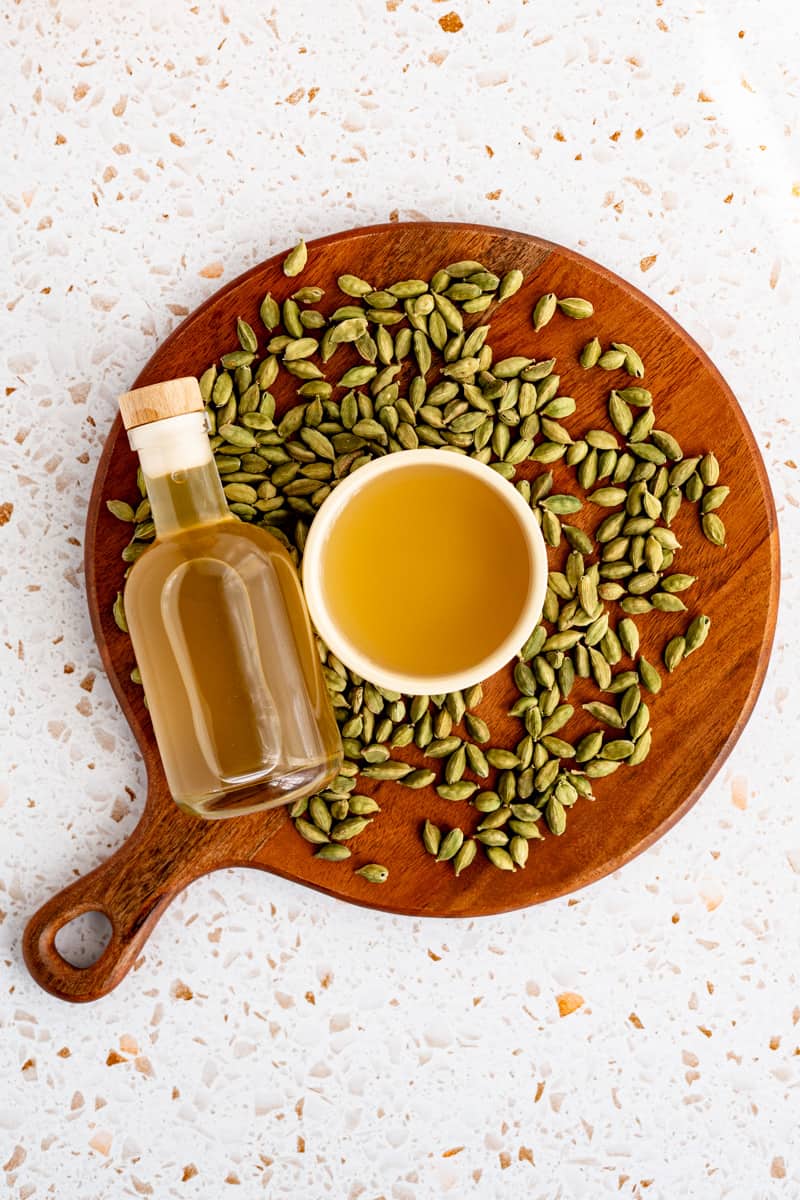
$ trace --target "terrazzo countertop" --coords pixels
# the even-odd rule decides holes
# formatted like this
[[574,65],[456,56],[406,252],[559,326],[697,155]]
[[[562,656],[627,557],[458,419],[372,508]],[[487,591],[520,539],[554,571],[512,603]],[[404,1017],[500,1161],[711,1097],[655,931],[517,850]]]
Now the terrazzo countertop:
[[[8,1198],[237,1197],[368,1200],[621,1197],[746,1200],[800,1196],[800,989],[798,982],[800,839],[797,718],[798,512],[796,380],[800,198],[798,18],[784,0],[623,0],[613,4],[405,0],[287,4],[18,0],[3,8],[3,415],[0,502],[2,853],[0,861],[0,1156]],[[89,491],[116,400],[170,329],[222,284],[292,242],[359,224],[421,218],[479,221],[535,233],[581,250],[644,288],[706,348],[739,397],[765,457],[782,526],[783,603],[771,666],[755,714],[727,764],[690,815],[639,860],[582,893],[525,912],[463,923],[410,920],[357,909],[268,876],[233,870],[194,883],[162,920],[136,969],[115,993],[87,1008],[60,1003],[35,987],[20,961],[23,923],[50,894],[106,857],[135,827],[146,788],[140,758],[102,670],[86,612],[81,545]]]

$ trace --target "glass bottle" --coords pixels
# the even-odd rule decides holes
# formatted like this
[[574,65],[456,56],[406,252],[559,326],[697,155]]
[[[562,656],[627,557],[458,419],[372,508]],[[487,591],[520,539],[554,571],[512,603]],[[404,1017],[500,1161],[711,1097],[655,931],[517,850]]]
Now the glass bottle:
[[196,379],[179,379],[121,395],[120,408],[132,448],[138,452],[157,534],[153,546],[134,564],[124,589],[125,612],[169,788],[179,808],[205,818],[218,819],[273,807],[322,790],[337,773],[342,761],[342,749],[297,571],[282,544],[263,529],[241,522],[229,512],[210,446],[202,400]]

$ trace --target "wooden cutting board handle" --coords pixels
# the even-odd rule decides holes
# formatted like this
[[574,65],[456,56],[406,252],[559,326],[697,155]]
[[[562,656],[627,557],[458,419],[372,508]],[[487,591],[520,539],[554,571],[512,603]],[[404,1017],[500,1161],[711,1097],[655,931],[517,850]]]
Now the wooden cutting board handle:
[[[183,814],[171,800],[162,771],[158,767],[150,772],[148,797],[144,812],[134,832],[109,859],[46,902],[31,918],[24,932],[23,951],[27,967],[40,986],[57,997],[75,1002],[90,1002],[110,992],[130,970],[142,952],[150,932],[172,900],[194,879],[220,867],[220,852],[227,866],[249,861],[235,851],[247,823],[250,845],[266,841],[288,820],[283,809],[227,821],[207,821]],[[59,930],[77,917],[90,912],[101,912],[111,924],[110,940],[97,961],[86,967],[75,966],[62,957],[54,943]],[[220,845],[229,840],[228,852]]]

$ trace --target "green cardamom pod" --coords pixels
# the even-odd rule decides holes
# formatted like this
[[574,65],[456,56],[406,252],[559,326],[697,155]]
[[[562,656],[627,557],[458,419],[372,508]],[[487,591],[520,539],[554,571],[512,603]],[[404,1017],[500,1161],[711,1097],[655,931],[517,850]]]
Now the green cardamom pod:
[[686,650],[686,642],[684,637],[680,636],[676,636],[669,640],[666,645],[663,652],[663,659],[667,670],[671,673],[675,670],[685,656]]
[[465,726],[470,736],[477,742],[481,744],[487,744],[491,739],[489,728],[485,721],[478,716],[472,713],[467,713],[465,717]]
[[422,840],[427,853],[435,857],[438,854],[441,842],[441,830],[426,818],[423,828],[422,835]]
[[372,285],[356,276],[346,274],[338,277],[337,282],[339,289],[346,295],[359,298],[364,296],[373,291]]
[[130,504],[120,500],[110,500],[106,502],[106,506],[109,512],[120,521],[132,523],[136,520],[134,510]]
[[487,814],[495,812],[503,806],[500,798],[496,791],[487,790],[479,793],[472,799],[472,805],[478,812]]
[[497,847],[508,845],[509,837],[505,832],[498,828],[480,829],[475,835],[475,840],[486,846]]
[[709,451],[700,461],[698,468],[698,472],[703,483],[708,487],[713,487],[717,484],[719,477],[719,464],[714,454]]
[[498,301],[501,302],[509,298],[518,292],[524,280],[523,272],[517,269],[512,269],[503,276],[500,282],[497,294]]
[[661,581],[661,585],[663,592],[685,592],[686,588],[690,588],[696,579],[695,575],[665,575]]
[[702,514],[706,514],[714,511],[720,507],[726,500],[730,492],[730,488],[723,486],[714,486],[702,497],[701,510]]
[[621,761],[616,761],[596,759],[586,764],[585,770],[586,776],[590,779],[603,778],[612,774],[622,765]]
[[304,839],[312,844],[323,844],[329,841],[328,835],[316,826],[302,817],[298,817],[294,822],[296,830]]
[[651,694],[655,694],[660,691],[662,684],[661,678],[657,670],[644,656],[640,656],[638,663],[639,675],[643,685]]
[[634,750],[635,746],[633,741],[626,739],[618,739],[604,744],[599,756],[601,760],[620,761],[630,757]]
[[258,340],[252,328],[243,318],[239,317],[236,325],[237,335],[241,348],[248,353],[253,354],[258,350]]
[[639,634],[638,629],[634,621],[630,617],[625,617],[618,622],[617,632],[620,642],[626,652],[631,658],[635,658],[639,649]]
[[708,541],[717,546],[724,547],[726,544],[726,532],[724,524],[715,511],[704,513],[701,520],[702,530],[704,535]]
[[461,745],[450,755],[445,764],[444,776],[446,784],[453,784],[462,779],[466,766],[466,752],[465,747]]
[[549,753],[559,758],[567,758],[574,757],[575,752],[575,748],[572,744],[550,734],[549,736],[543,736],[541,740],[542,744]]
[[[556,733],[568,723],[576,709],[570,704],[559,704],[548,717],[546,721],[542,724],[539,731],[536,735],[538,737],[547,737],[549,734]],[[530,712],[540,712],[536,708]]]
[[444,270],[447,275],[452,279],[464,279],[475,273],[486,270],[482,264],[474,260],[460,260],[449,265]]
[[626,763],[630,766],[634,766],[639,764],[646,759],[650,751],[652,736],[652,730],[648,728],[644,732],[636,741],[633,753],[628,758]]
[[328,843],[323,845],[314,853],[314,857],[326,861],[337,862],[342,861],[350,857],[352,852],[349,848],[344,845],[333,843]]
[[349,817],[334,824],[331,830],[331,838],[336,841],[345,841],[357,836],[367,828],[370,823],[370,819],[365,817]]
[[591,317],[594,313],[594,308],[590,301],[577,297],[560,298],[557,302],[559,309],[567,316],[573,319],[585,319]]
[[436,862],[448,861],[454,858],[464,842],[464,836],[462,830],[457,827],[450,830],[441,840],[439,848],[436,857]]
[[603,507],[613,507],[624,503],[627,497],[627,493],[625,489],[613,487],[605,487],[596,490],[590,494],[587,498],[590,502]]
[[533,310],[532,317],[534,329],[538,332],[550,321],[555,313],[557,305],[557,296],[553,293],[547,293],[539,298]]
[[630,346],[624,343],[616,342],[612,342],[613,351],[623,353],[625,369],[628,374],[636,378],[642,378],[645,373],[644,365],[638,353]]
[[652,610],[652,604],[643,596],[629,596],[620,601],[620,606],[623,612],[627,615],[641,615]]
[[113,617],[118,628],[124,633],[129,633],[127,622],[124,610],[123,597],[121,592],[117,592],[116,598],[112,608]]
[[512,752],[502,748],[493,748],[486,752],[486,757],[491,766],[495,767],[502,770],[510,770],[520,765],[518,757]]
[[515,871],[515,865],[513,860],[510,855],[504,847],[490,846],[485,848],[486,856],[492,865],[499,870],[510,871]]
[[352,794],[349,798],[349,810],[353,815],[362,816],[376,813],[381,811],[379,804],[372,797],[356,794]]
[[234,369],[247,367],[254,361],[254,353],[240,349],[222,355],[220,360],[223,366],[227,369]]
[[555,796],[551,796],[546,805],[544,811],[545,820],[551,832],[556,836],[560,836],[565,832],[566,826],[566,811],[564,807],[561,803]]
[[628,726],[628,730],[630,737],[636,741],[642,734],[649,725],[650,713],[648,706],[642,701],[631,719]]
[[353,873],[363,878],[368,882],[372,884],[382,884],[386,882],[389,874],[388,868],[379,864],[372,863],[364,865]]
[[382,781],[394,781],[401,780],[412,771],[411,765],[403,762],[389,760],[384,763],[380,763],[364,768],[362,774],[367,778]]
[[331,815],[326,803],[318,795],[310,798],[309,803],[308,812],[314,825],[325,833],[329,833],[331,828],[332,822]]
[[295,277],[302,271],[306,264],[307,260],[307,248],[302,238],[286,257],[282,265],[282,269],[285,276],[290,277]]
[[683,497],[679,487],[675,486],[670,486],[665,495],[662,504],[662,516],[668,527],[676,515],[681,505]]
[[557,515],[569,515],[579,511],[582,507],[582,502],[578,497],[568,494],[560,494],[547,496],[539,502],[542,507]]
[[623,437],[629,434],[633,425],[633,417],[629,405],[621,397],[618,391],[612,390],[610,394],[608,405],[609,418],[614,426]]
[[510,841],[508,845],[508,852],[515,865],[523,869],[527,862],[529,854],[529,845],[527,840],[523,836],[515,835]]
[[647,408],[652,405],[652,395],[649,390],[640,386],[632,386],[621,389],[617,392],[625,402],[634,406]]
[[598,450],[618,450],[618,443],[616,437],[610,432],[603,430],[594,429],[586,432],[585,439],[590,446]]
[[666,455],[667,459],[674,461],[682,460],[683,454],[681,447],[675,438],[667,432],[661,430],[653,429],[650,436],[654,444]]
[[610,726],[619,729],[623,728],[625,723],[618,711],[610,705],[597,701],[590,701],[583,705],[584,710],[588,712],[597,719]]
[[685,651],[686,655],[690,654],[704,643],[709,633],[711,622],[710,618],[703,614],[693,620],[688,627],[685,637],[686,648]]
[[640,706],[641,702],[641,694],[637,684],[633,684],[621,695],[620,706],[620,715],[624,723],[627,724],[635,714]]
[[270,331],[278,325],[280,321],[280,310],[278,305],[269,292],[267,293],[262,302],[259,311],[261,320],[265,327]]
[[591,536],[575,526],[562,522],[561,528],[563,533],[571,548],[587,556],[593,554],[595,549]]
[[452,859],[454,873],[456,877],[474,861],[477,851],[477,845],[473,839],[469,839],[464,841]]
[[579,362],[582,368],[589,369],[597,364],[602,354],[602,347],[599,338],[595,337],[582,348],[579,357]]
[[484,753],[479,746],[469,742],[465,747],[465,751],[468,765],[470,770],[480,778],[484,779],[488,777],[490,770],[489,765]]
[[655,419],[654,411],[650,408],[646,408],[636,419],[628,436],[629,444],[643,442],[648,436],[653,427]]
[[605,370],[616,370],[622,367],[626,360],[626,355],[621,351],[612,349],[604,352],[600,355],[596,364]]
[[445,783],[437,786],[436,789],[437,794],[443,799],[456,802],[466,800],[470,798],[478,788],[478,785],[472,782],[462,780],[449,784]]
[[594,731],[585,735],[581,738],[576,747],[576,751],[575,758],[578,763],[584,763],[596,757],[602,747],[603,741],[603,734],[599,731]]
[[684,496],[693,504],[702,497],[703,491],[703,481],[696,472],[688,477],[684,485]]

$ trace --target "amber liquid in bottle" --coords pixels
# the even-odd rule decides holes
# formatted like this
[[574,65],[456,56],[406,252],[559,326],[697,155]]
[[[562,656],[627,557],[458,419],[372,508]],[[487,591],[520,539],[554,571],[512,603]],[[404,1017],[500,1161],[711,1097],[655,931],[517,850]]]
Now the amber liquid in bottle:
[[[150,475],[154,457],[139,449],[157,535],[154,545],[134,564],[124,594],[125,611],[169,787],[178,806],[204,818],[220,818],[269,808],[323,789],[338,771],[342,760],[341,742],[321,672],[313,634],[296,569],[282,545],[262,529],[238,521],[229,512],[212,456],[199,449],[191,465]],[[178,461],[173,450],[155,457],[155,470]]]

